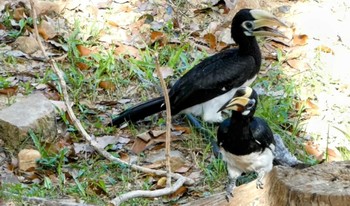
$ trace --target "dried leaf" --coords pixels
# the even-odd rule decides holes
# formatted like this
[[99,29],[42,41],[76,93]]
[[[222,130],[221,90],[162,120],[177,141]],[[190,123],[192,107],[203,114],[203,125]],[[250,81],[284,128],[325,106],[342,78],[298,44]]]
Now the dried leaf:
[[152,43],[153,43],[160,40],[165,36],[164,33],[157,31],[152,31],[150,36],[151,38]]
[[293,38],[293,44],[296,46],[301,46],[306,45],[308,40],[308,36],[306,34],[303,34],[299,35],[294,35]]
[[176,169],[175,172],[176,173],[181,173],[182,174],[188,172],[191,167],[187,166],[183,166],[181,167]]
[[157,182],[156,187],[157,189],[161,188],[165,188],[167,180],[167,178],[165,177],[161,177]]
[[86,143],[74,143],[73,146],[74,144],[74,148],[75,154],[77,154],[83,152],[88,153],[92,153],[94,150],[92,146]]
[[99,87],[104,88],[102,89],[114,91],[115,90],[115,86],[113,82],[109,81],[102,81],[99,83]]
[[145,150],[149,144],[149,143],[146,142],[139,138],[136,138],[133,145],[132,144],[131,150],[136,154],[138,154]]
[[320,151],[319,146],[314,144],[313,142],[309,141],[305,144],[305,149],[306,153],[313,156],[319,161],[320,161],[324,158],[323,157],[324,152]]
[[25,8],[21,7],[19,8],[15,8],[13,12],[13,19],[15,19],[17,21],[22,20],[20,19],[24,18],[24,14]]
[[215,35],[211,33],[206,33],[208,34],[205,34],[203,38],[204,38],[204,40],[208,43],[210,48],[212,49],[216,49],[216,37]]
[[38,31],[39,33],[43,38],[45,40],[51,39],[56,36],[56,31],[54,27],[48,22],[44,20],[43,20],[38,27]]
[[325,53],[330,53],[334,55],[334,51],[329,47],[324,45],[321,45],[316,48],[317,51],[321,51]]
[[12,96],[16,94],[18,89],[18,86],[11,86],[13,87],[9,87],[2,89],[0,89],[0,94],[3,94],[8,96]]
[[343,158],[340,152],[337,148],[328,148],[327,151],[328,158],[327,160],[328,162],[337,161],[343,161]]
[[96,140],[97,143],[100,148],[104,148],[109,145],[111,144],[115,144],[119,142],[119,138],[115,136],[105,136],[101,137],[97,137]]
[[164,130],[151,130],[150,132],[153,136],[154,137],[159,137],[159,136],[164,134],[167,132]]
[[139,50],[132,46],[125,45],[121,44],[122,45],[118,45],[118,46],[115,50],[115,52],[114,50],[115,55],[129,55],[135,57],[137,59],[141,58],[140,57],[139,52]]
[[168,196],[170,200],[171,199],[177,199],[181,197],[187,192],[188,188],[184,186],[181,186],[179,189],[172,194]]
[[[174,73],[172,68],[171,68],[167,66],[162,66],[161,68],[160,66],[160,71],[163,79],[164,79],[170,76],[173,76]],[[158,77],[157,74],[157,72],[154,72],[153,75],[154,77]]]
[[79,52],[80,56],[89,56],[92,52],[93,51],[88,48],[82,45],[77,45],[77,49]]
[[186,134],[190,134],[192,132],[190,127],[187,127],[178,125],[174,125],[173,124],[172,129],[176,131],[181,131]]
[[150,131],[146,131],[146,132],[139,134],[136,136],[146,142],[149,142],[151,139],[152,138],[149,132]]
[[77,62],[76,65],[80,70],[87,70],[91,67],[90,66],[82,62]]

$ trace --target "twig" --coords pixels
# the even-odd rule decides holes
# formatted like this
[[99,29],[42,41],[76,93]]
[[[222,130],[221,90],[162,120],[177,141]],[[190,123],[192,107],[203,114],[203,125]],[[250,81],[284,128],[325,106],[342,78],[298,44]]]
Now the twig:
[[[58,68],[56,63],[54,59],[49,58],[41,42],[36,23],[36,15],[35,6],[33,0],[30,0],[31,8],[31,13],[34,25],[34,28],[36,39],[40,48],[43,53],[43,55],[50,63],[55,73],[57,74],[62,91],[65,104],[66,105],[68,114],[72,121],[74,125],[80,133],[98,153],[107,159],[114,162],[127,165],[132,169],[141,172],[146,173],[150,173],[161,176],[167,175],[167,172],[162,170],[155,170],[143,167],[133,164],[131,164],[113,156],[105,150],[99,146],[95,139],[87,133],[80,122],[76,117],[72,109],[68,94],[66,82],[64,81],[63,72]],[[186,184],[190,185],[194,184],[194,180],[175,173],[170,173],[171,177],[172,177],[178,180],[176,186],[181,183],[181,184]],[[146,191],[151,193],[151,195],[157,196],[161,196],[165,194],[164,191],[169,191],[168,195],[177,187],[170,187],[172,188],[167,188],[160,190],[161,194],[158,193],[158,190],[154,191]],[[123,200],[125,201],[125,197]]]
[[164,101],[165,99],[166,115],[166,129],[165,154],[166,161],[167,179],[167,187],[171,187],[171,177],[170,172],[171,174],[170,154],[170,149],[171,127],[171,108],[169,96],[168,94],[166,85],[161,72],[159,63],[158,54],[156,54],[156,68],[157,74],[163,91]]
[[115,205],[119,205],[123,202],[129,199],[141,197],[157,197],[167,195],[175,192],[176,191],[185,183],[186,179],[183,177],[181,177],[181,178],[177,180],[175,184],[174,184],[170,187],[165,187],[167,188],[152,191],[148,191],[140,190],[132,191],[128,193],[126,193],[112,200],[111,203]]

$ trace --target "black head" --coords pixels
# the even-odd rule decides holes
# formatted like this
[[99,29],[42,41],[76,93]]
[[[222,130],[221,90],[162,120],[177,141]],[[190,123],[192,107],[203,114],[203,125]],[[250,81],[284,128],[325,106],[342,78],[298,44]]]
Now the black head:
[[229,101],[218,111],[221,111],[227,109],[234,111],[239,112],[244,116],[253,116],[255,112],[257,104],[258,104],[258,96],[256,92],[256,91],[249,87],[240,87],[236,92],[230,101]]
[[287,26],[283,22],[278,19],[273,15],[263,10],[253,9],[243,9],[237,12],[232,21],[231,31],[231,35],[235,42],[239,44],[241,39],[246,37],[261,36],[271,36],[286,37],[278,31],[272,28],[272,26]]

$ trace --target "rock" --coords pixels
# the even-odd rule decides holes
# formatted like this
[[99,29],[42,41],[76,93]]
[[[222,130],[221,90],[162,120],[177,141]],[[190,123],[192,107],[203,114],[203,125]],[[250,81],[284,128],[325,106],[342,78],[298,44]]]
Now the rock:
[[41,158],[39,151],[32,149],[24,149],[20,151],[18,155],[19,167],[20,170],[25,171],[26,171],[31,168],[37,168],[36,161]]
[[27,132],[30,130],[40,135],[43,139],[47,140],[56,136],[56,131],[55,112],[54,108],[52,104],[43,94],[38,93],[36,94],[31,94],[26,98],[0,111],[0,137],[5,143],[5,147],[9,147],[16,148],[28,137]]

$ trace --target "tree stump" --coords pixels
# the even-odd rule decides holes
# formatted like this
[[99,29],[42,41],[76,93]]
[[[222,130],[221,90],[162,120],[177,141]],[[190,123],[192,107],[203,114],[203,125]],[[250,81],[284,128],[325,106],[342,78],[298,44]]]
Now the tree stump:
[[333,162],[314,166],[302,169],[297,169],[281,166],[277,166],[266,176],[265,180],[264,189],[256,189],[256,182],[254,181],[240,186],[235,189],[233,198],[231,198],[229,204],[225,199],[225,192],[217,194],[188,203],[187,205],[196,206],[204,206],[209,205],[213,206],[218,205],[228,205],[235,206],[240,205],[244,206],[251,205],[282,206],[286,205],[291,206],[308,206],[321,205],[344,206],[350,205],[350,161],[344,161],[342,162]]

